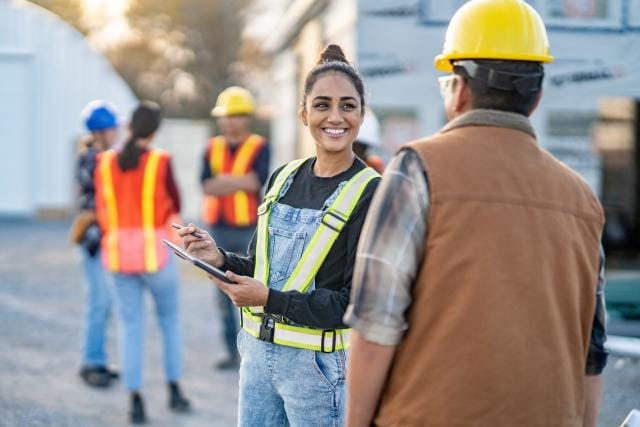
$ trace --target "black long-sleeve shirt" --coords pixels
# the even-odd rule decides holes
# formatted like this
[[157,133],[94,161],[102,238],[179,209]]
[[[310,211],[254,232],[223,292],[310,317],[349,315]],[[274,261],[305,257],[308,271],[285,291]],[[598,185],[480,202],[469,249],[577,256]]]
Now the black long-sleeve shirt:
[[[377,177],[367,185],[349,220],[336,240],[315,277],[315,290],[303,294],[296,291],[281,291],[270,289],[265,312],[280,315],[302,325],[326,329],[346,327],[342,319],[350,298],[351,285],[357,245],[366,214],[379,181]],[[314,158],[310,158],[300,167],[287,193],[278,201],[295,208],[322,209],[324,202],[335,190],[340,183],[349,179],[366,166],[362,161],[356,158],[349,169],[335,176],[326,178],[316,176],[313,172]],[[256,236],[254,232],[247,257],[222,251],[226,259],[223,268],[242,275],[253,276],[255,261]],[[278,168],[268,181],[267,192],[271,187],[275,178],[282,168]],[[268,260],[272,263],[278,260]]]

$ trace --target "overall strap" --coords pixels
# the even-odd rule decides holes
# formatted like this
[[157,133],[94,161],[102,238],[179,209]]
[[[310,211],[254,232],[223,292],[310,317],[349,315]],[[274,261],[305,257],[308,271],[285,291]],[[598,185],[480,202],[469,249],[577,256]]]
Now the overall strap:
[[282,291],[289,291],[293,290],[303,293],[307,291],[337,238],[353,212],[357,203],[369,182],[380,175],[374,170],[368,167],[361,170],[348,181],[332,204],[324,213],[321,221],[310,242],[296,267],[284,286]]
[[[280,191],[289,176],[297,170],[307,159],[299,159],[291,162],[284,166],[276,177],[274,182],[270,189],[267,193],[263,202],[258,209],[258,219],[256,231],[256,255],[254,273],[253,277],[268,286],[269,266],[267,253],[268,239],[268,229],[269,217],[272,204],[277,200]],[[252,312],[263,312],[262,307],[253,307]]]

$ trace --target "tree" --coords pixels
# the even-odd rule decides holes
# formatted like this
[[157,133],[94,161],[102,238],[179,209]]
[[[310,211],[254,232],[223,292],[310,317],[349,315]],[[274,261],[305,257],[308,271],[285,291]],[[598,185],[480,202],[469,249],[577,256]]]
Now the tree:
[[68,23],[72,25],[77,29],[84,34],[87,34],[88,29],[82,24],[83,8],[80,0],[32,0],[30,1],[52,12]]
[[[125,16],[130,32],[120,39],[106,43],[96,43],[133,90],[139,98],[154,100],[162,105],[167,116],[198,118],[207,117],[218,93],[227,86],[238,82],[230,67],[237,61],[241,43],[241,34],[244,23],[244,12],[252,0],[131,0]],[[87,35],[90,40],[100,32],[101,24],[93,22],[89,28],[83,17],[82,1],[78,0],[31,0],[55,13]],[[109,24],[106,20],[101,25]]]

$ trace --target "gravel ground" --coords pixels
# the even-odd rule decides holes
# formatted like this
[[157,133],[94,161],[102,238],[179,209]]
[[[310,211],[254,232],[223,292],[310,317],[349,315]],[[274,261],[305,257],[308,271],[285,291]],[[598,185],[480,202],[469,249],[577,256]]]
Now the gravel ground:
[[[81,354],[84,302],[84,281],[80,265],[80,255],[67,239],[68,223],[4,222],[0,226],[0,426],[114,426],[127,425],[128,397],[120,381],[106,391],[87,388],[78,376]],[[213,289],[197,271],[183,264],[181,303],[184,345],[185,375],[181,386],[194,407],[192,414],[176,415],[168,410],[166,404],[167,394],[162,365],[161,336],[157,326],[150,297],[146,297],[146,326],[143,391],[150,425],[195,427],[200,426],[233,426],[236,422],[238,373],[213,371],[212,363],[223,355],[212,299]],[[113,317],[109,330],[108,351],[113,361],[117,362],[116,322]]]
[[[4,221],[0,225],[0,426],[127,426],[127,395],[120,383],[107,390],[97,390],[86,387],[78,377],[84,306],[84,285],[79,255],[67,239],[68,222]],[[223,373],[212,370],[212,364],[222,353],[211,288],[200,273],[183,264],[181,301],[184,342],[185,377],[182,382],[185,393],[192,402],[195,411],[186,415],[175,415],[166,408],[166,389],[162,371],[161,338],[154,319],[151,301],[147,299],[147,322],[145,344],[144,393],[150,425],[195,427],[200,426],[231,426],[236,424],[237,392],[237,372]],[[599,425],[603,427],[618,426],[632,408],[640,408],[640,359],[612,357],[605,373],[605,389]],[[109,329],[108,353],[116,360],[117,350],[115,321]]]

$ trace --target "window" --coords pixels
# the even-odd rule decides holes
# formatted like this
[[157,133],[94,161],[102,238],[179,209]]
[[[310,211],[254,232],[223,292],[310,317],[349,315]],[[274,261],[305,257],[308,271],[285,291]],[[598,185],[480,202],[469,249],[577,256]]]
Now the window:
[[623,6],[623,0],[537,0],[529,3],[537,9],[541,15],[544,21],[549,28],[555,28],[605,29],[618,30],[623,29],[624,25],[622,12]]

